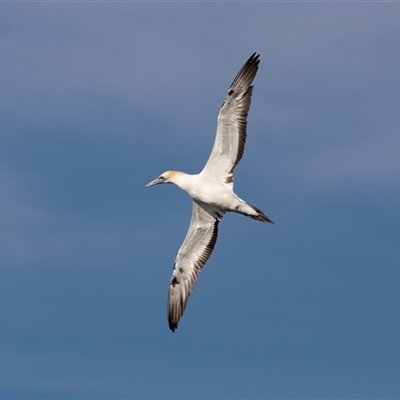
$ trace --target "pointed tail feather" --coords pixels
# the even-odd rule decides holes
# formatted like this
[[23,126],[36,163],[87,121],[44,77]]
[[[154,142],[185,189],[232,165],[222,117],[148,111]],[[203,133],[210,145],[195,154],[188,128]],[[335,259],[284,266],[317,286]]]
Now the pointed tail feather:
[[258,221],[264,222],[268,222],[272,224],[275,224],[272,220],[265,215],[260,209],[252,205],[247,203],[247,204],[258,214],[254,215],[247,214],[248,217]]

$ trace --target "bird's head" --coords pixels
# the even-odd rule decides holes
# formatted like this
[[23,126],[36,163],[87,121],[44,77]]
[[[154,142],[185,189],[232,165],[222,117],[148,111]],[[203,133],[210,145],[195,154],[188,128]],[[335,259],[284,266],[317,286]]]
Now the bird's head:
[[145,185],[146,188],[149,187],[159,184],[164,183],[175,183],[175,178],[181,173],[177,171],[167,171],[163,173],[159,176],[159,177]]

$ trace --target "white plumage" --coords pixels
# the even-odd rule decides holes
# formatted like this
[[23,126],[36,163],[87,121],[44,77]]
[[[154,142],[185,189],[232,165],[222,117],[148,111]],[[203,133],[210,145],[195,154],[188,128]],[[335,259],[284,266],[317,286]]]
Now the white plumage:
[[247,203],[238,197],[233,191],[233,178],[234,170],[240,161],[245,147],[247,118],[253,88],[251,85],[257,72],[259,64],[259,56],[255,52],[240,70],[230,87],[218,116],[217,134],[211,154],[204,168],[199,174],[191,175],[178,171],[167,171],[145,186],[149,187],[161,183],[173,183],[186,192],[193,200],[192,216],[188,232],[175,260],[169,291],[168,308],[168,317],[169,327],[173,331],[177,328],[179,320],[184,313],[187,301],[199,274],[212,252],[217,239],[218,225],[225,212],[236,212],[259,221],[273,223],[261,210]]

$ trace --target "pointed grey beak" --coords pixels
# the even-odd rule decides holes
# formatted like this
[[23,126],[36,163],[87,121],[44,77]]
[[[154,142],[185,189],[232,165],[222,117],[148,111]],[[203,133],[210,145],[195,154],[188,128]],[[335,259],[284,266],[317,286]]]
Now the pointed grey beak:
[[159,184],[164,182],[164,179],[162,178],[156,178],[156,179],[152,181],[145,185],[146,188]]

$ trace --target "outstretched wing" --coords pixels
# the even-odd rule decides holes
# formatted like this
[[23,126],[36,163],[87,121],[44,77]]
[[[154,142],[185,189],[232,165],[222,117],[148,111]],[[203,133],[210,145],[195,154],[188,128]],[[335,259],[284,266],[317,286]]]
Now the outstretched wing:
[[191,222],[185,239],[178,253],[174,266],[169,289],[168,310],[168,320],[170,329],[173,331],[177,328],[179,320],[184,313],[188,298],[195,284],[199,274],[212,252],[217,239],[218,227],[219,220],[215,218],[211,215],[195,202],[193,202],[193,208]]
[[218,116],[218,122],[216,136],[213,148],[210,156],[202,172],[226,183],[231,183],[233,180],[233,174],[234,170],[239,163],[243,155],[246,139],[246,135],[247,117],[250,105],[253,86],[251,86],[257,72],[260,60],[258,55],[254,53],[243,66],[235,78],[229,89],[224,102]]

